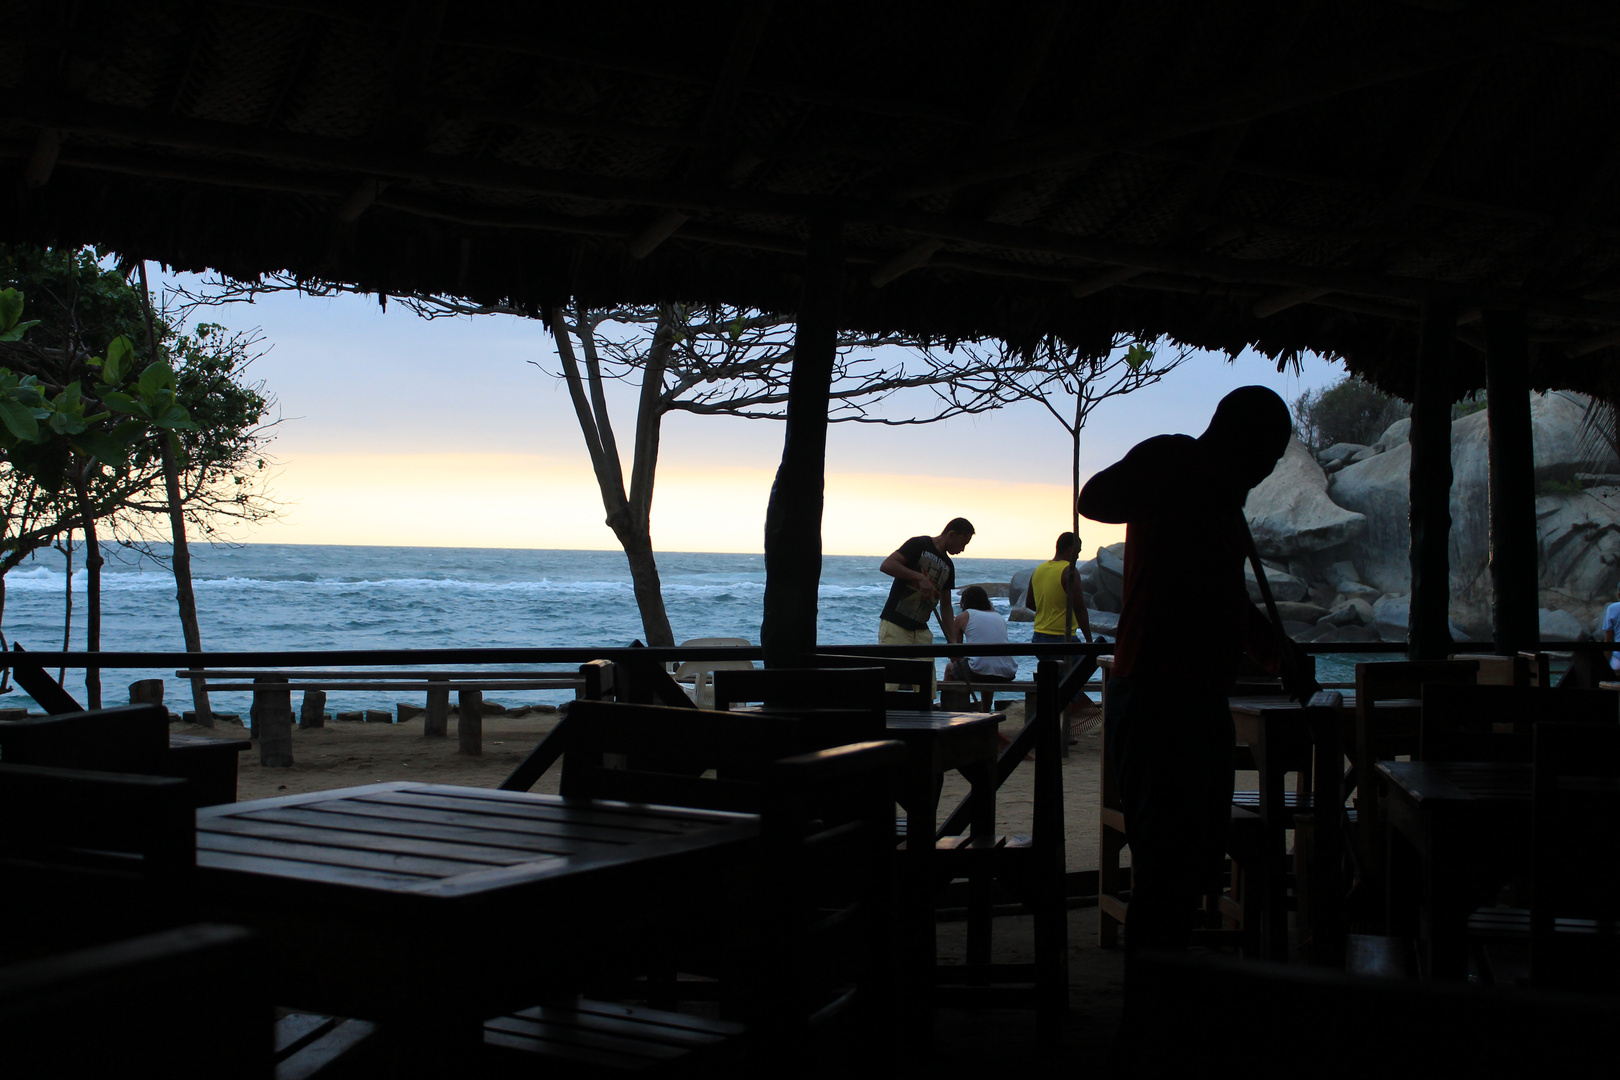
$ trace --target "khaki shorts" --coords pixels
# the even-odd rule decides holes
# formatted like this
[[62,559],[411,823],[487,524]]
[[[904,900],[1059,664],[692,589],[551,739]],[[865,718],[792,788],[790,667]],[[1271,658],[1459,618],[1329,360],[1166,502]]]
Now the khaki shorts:
[[[934,636],[931,628],[926,627],[915,630],[908,630],[886,620],[880,620],[878,639],[880,645],[934,645]],[[931,696],[935,694],[937,687],[935,678],[931,676],[929,688]],[[886,689],[892,691],[899,689],[899,684],[886,684]],[[933,663],[933,657],[917,657],[921,659],[928,659]]]

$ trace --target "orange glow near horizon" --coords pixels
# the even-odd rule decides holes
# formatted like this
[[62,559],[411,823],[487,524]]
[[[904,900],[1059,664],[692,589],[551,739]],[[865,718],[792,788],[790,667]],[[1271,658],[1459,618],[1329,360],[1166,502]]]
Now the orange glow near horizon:
[[[593,476],[572,456],[538,454],[426,452],[398,454],[297,454],[282,463],[272,493],[284,503],[280,517],[235,538],[258,543],[327,544],[617,550]],[[977,533],[964,558],[1048,559],[1055,536],[1067,528],[1068,488],[1060,485],[865,473],[829,473],[823,520],[824,552],[839,555],[885,555],[910,536],[937,532],[952,516],[973,520]],[[659,471],[653,510],[654,548],[664,551],[761,552],[764,518],[775,466],[696,468],[670,463]],[[1098,547],[1123,538],[1123,527],[1081,522],[1086,558]]]

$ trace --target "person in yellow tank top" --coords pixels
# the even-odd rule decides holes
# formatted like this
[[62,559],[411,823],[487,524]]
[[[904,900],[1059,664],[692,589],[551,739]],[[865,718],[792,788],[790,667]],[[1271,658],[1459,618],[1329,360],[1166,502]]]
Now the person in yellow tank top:
[[1053,558],[1037,567],[1032,574],[1028,591],[1029,605],[1035,612],[1032,643],[1062,643],[1074,640],[1074,630],[1078,628],[1089,643],[1091,631],[1079,573],[1074,565],[1081,548],[1080,538],[1073,532],[1064,532],[1058,537]]

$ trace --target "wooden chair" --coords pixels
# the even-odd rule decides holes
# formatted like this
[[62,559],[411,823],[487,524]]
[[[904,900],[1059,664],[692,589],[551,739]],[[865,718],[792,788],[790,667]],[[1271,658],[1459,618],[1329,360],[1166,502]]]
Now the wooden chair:
[[726,998],[741,1011],[744,1028],[655,1009],[628,1009],[588,999],[557,1002],[492,1020],[485,1028],[485,1048],[492,1060],[581,1059],[585,1047],[604,1044],[604,1025],[611,1028],[610,1053],[589,1055],[600,1069],[709,1067],[716,1053],[742,1051],[756,1062],[803,1069],[813,1033],[837,1018],[861,1024],[856,1040],[880,1038],[892,999],[894,770],[905,750],[898,742],[868,742],[821,748],[869,723],[863,711],[802,717],[683,710],[600,702],[571,704],[561,786],[563,797],[624,800],[760,813],[763,819],[762,866],[745,939],[731,942],[715,971],[749,990]]
[[1532,983],[1540,988],[1619,994],[1614,975],[1620,956],[1620,819],[1620,726],[1611,721],[1600,724],[1549,722],[1536,726],[1535,744],[1530,953]]
[[236,801],[236,753],[250,745],[245,741],[169,735],[169,712],[160,704],[138,704],[95,710],[78,710],[0,724],[0,760],[10,764],[26,764],[156,776],[168,776],[192,781],[188,788],[196,808]]
[[[680,683],[691,681],[693,701],[700,708],[714,708],[713,693],[710,683],[713,671],[721,670],[751,670],[755,668],[754,662],[750,660],[703,659],[682,662],[672,671],[672,677]],[[681,642],[683,648],[691,646],[748,646],[752,643],[745,638],[727,637],[706,637],[691,639]]]
[[[249,931],[233,926],[198,924],[0,968],[0,1046],[4,1046],[6,1075],[17,1078],[118,1076],[217,1077],[227,1080],[270,1080],[272,1009],[265,990],[257,941]],[[7,923],[9,937],[29,920]],[[194,1015],[197,1005],[206,1008],[206,1015]]]
[[[1346,798],[1353,800],[1352,830],[1355,840],[1353,851],[1362,881],[1358,889],[1369,897],[1382,897],[1385,868],[1384,824],[1378,810],[1378,790],[1373,778],[1375,762],[1418,753],[1423,687],[1433,683],[1475,683],[1479,668],[1477,660],[1448,660],[1444,661],[1392,661],[1357,663],[1355,729],[1345,743],[1352,765],[1343,785]],[[1381,926],[1381,899],[1362,904],[1362,919]]]
[[714,708],[726,711],[739,704],[760,704],[773,710],[794,709],[869,709],[879,718],[877,729],[881,732],[881,717],[887,697],[884,687],[885,671],[876,663],[861,668],[775,668],[715,671],[714,676]]
[[1427,761],[1530,762],[1533,758],[1535,725],[1550,721],[1620,725],[1620,692],[1592,689],[1551,689],[1524,685],[1478,685],[1437,683],[1424,686],[1418,758]]
[[1507,944],[1528,951],[1530,984],[1539,989],[1608,995],[1620,993],[1613,976],[1620,959],[1620,863],[1613,853],[1620,849],[1620,727],[1611,716],[1595,723],[1545,721],[1534,726],[1533,804],[1531,830],[1531,896],[1529,908],[1500,906],[1475,910],[1468,923],[1470,944],[1486,981],[1505,982],[1492,954]]
[[[497,786],[497,790],[516,791],[529,791],[561,757],[567,742],[567,706],[565,705],[556,723],[529,754]],[[606,701],[617,701],[616,670],[613,661],[597,660],[583,663],[579,669],[584,685],[577,700]]]
[[879,667],[884,671],[886,684],[884,702],[886,708],[903,709],[930,710],[934,708],[935,686],[935,661],[930,658],[899,658],[817,653],[805,658],[806,666],[818,668],[856,668]]
[[17,960],[92,945],[176,925],[190,902],[187,891],[195,866],[195,810],[185,781],[173,778],[0,764],[0,870],[6,886],[0,890],[0,925],[28,928],[28,933],[7,934],[0,944],[0,955]]

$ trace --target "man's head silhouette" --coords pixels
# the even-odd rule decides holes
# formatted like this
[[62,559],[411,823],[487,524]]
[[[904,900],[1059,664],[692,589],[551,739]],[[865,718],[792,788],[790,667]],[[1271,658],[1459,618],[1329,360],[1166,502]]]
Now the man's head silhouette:
[[1239,493],[1245,494],[1269,475],[1286,449],[1293,428],[1286,404],[1275,392],[1266,387],[1254,385],[1237,388],[1221,400],[1207,429],[1198,439],[1199,443],[1219,455],[1224,472]]

